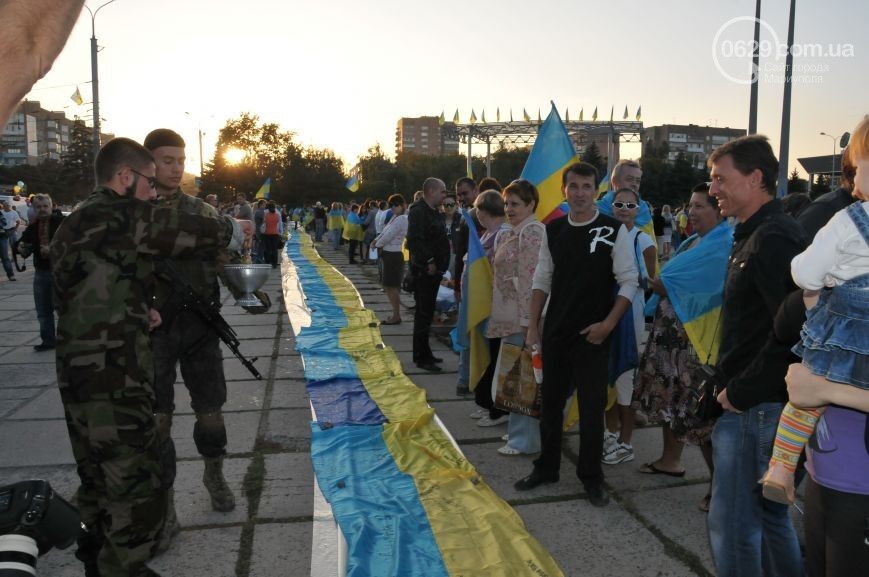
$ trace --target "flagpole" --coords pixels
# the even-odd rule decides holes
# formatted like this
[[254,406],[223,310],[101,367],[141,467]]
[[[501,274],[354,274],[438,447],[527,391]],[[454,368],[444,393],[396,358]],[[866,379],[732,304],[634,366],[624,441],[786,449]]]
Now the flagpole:
[[787,194],[788,178],[789,145],[790,127],[792,81],[795,16],[795,0],[791,0],[790,5],[789,27],[788,32],[788,51],[786,57],[784,89],[783,100],[781,136],[779,159],[778,189],[777,196],[782,197]]
[[752,67],[751,71],[752,75],[751,79],[749,119],[748,134],[757,134],[757,128],[758,89],[759,81],[759,51],[760,29],[761,0],[757,0],[756,5]]

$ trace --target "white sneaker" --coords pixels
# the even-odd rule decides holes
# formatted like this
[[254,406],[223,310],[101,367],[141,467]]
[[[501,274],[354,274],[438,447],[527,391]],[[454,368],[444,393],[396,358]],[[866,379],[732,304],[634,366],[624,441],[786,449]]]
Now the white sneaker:
[[472,419],[480,419],[488,414],[488,410],[481,408],[479,408],[468,416]]
[[501,440],[505,441],[505,442],[509,440],[509,433],[504,435],[501,438]]
[[603,456],[602,462],[606,464],[613,465],[634,460],[634,451],[632,445],[621,442],[616,445],[614,449]]
[[605,430],[604,436],[603,449],[603,454],[604,456],[610,452],[615,448],[618,443],[618,434]]
[[488,415],[484,415],[477,423],[477,426],[482,427],[491,427],[506,423],[508,420],[508,415],[502,415],[495,419],[491,419]]

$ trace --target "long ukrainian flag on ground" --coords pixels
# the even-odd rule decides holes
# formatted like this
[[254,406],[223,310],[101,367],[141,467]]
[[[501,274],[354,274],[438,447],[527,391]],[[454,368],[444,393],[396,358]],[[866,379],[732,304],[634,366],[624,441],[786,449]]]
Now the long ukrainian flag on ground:
[[484,577],[564,577],[547,551],[526,530],[519,516],[491,489],[438,425],[422,391],[403,374],[396,354],[381,342],[376,316],[364,307],[353,285],[317,254],[304,231],[291,235],[286,250],[297,273],[311,316],[311,325],[298,333],[295,346],[302,353],[307,389],[318,420],[312,423],[311,455],[318,486],[329,503],[348,545],[346,576],[457,577],[474,575]]
[[535,143],[521,174],[521,178],[529,181],[537,187],[540,199],[536,211],[538,219],[545,223],[564,214],[558,210],[563,200],[562,187],[562,174],[565,168],[578,160],[575,150],[556,108],[553,102],[551,110],[545,121],[540,127]]
[[469,212],[462,210],[463,216],[468,226],[469,234],[467,272],[466,285],[462,287],[463,296],[459,318],[461,328],[467,336],[467,345],[470,349],[469,389],[475,389],[490,363],[491,359],[488,342],[484,335],[487,321],[491,314],[493,286],[491,265],[486,255]]
[[[728,261],[733,242],[733,228],[724,220],[689,249],[684,251],[698,235],[694,235],[684,241],[677,252],[661,270],[659,277],[664,285],[675,313],[685,328],[687,335],[701,362],[711,364],[716,363],[720,341],[720,318],[723,293]],[[653,313],[659,299],[655,296],[647,302],[646,314]]]

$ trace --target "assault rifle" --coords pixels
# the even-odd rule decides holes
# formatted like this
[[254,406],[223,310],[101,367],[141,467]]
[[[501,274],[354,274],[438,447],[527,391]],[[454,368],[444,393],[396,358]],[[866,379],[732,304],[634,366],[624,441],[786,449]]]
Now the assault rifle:
[[262,376],[254,365],[258,357],[248,359],[240,352],[238,347],[240,343],[234,330],[225,320],[219,312],[220,303],[213,299],[203,299],[200,295],[180,273],[167,261],[162,261],[157,264],[157,272],[171,282],[173,295],[170,301],[176,303],[168,307],[173,313],[182,310],[188,310],[195,313],[211,328],[249,372],[258,380],[262,380]]

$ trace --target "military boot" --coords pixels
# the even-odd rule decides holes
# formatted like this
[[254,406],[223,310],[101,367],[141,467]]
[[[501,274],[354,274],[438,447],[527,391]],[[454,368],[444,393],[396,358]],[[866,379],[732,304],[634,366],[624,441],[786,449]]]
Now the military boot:
[[220,512],[227,512],[232,511],[235,507],[235,501],[234,496],[227,484],[223,474],[223,456],[219,457],[204,457],[205,467],[203,478],[203,482],[210,495],[213,509]]
[[180,533],[181,528],[178,522],[174,504],[174,488],[167,490],[167,505],[163,528],[159,536],[154,552],[155,556],[164,553],[170,548],[172,540]]

